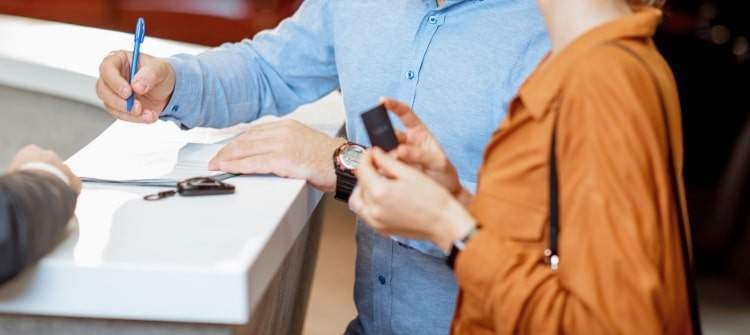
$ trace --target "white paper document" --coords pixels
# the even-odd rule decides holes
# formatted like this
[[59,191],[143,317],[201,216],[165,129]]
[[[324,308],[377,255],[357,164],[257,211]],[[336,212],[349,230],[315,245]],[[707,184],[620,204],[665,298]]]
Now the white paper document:
[[223,146],[242,131],[244,127],[217,130],[205,129],[198,129],[185,132],[168,122],[161,122],[151,125],[141,125],[122,122],[115,122],[109,129],[67,161],[71,168],[84,182],[91,182],[154,186],[174,186],[179,181],[194,177],[214,177],[218,179],[226,179],[233,176],[219,171],[208,171],[208,162]]
[[[171,122],[159,121],[151,125],[137,124],[117,121],[85,147],[74,155],[66,162],[77,175],[85,182],[89,182],[168,187],[175,186],[177,182],[194,177],[212,177],[222,180],[234,176],[218,171],[208,171],[208,163],[221,148],[241,133],[251,128],[253,124],[279,120],[275,117],[265,117],[250,124],[241,124],[230,128],[220,129],[196,128],[185,132]],[[330,136],[336,136],[341,128],[341,123],[329,121],[338,119],[334,116],[343,113],[343,109],[337,106],[337,99],[329,97],[325,98],[330,108],[310,114],[307,110],[310,106],[304,106],[289,116]]]
[[178,155],[172,171],[162,176],[150,178],[132,179],[111,178],[81,177],[83,182],[107,183],[149,186],[174,186],[180,181],[198,176],[203,177],[213,177],[220,180],[224,180],[234,176],[220,171],[209,171],[207,167],[207,163],[225,144],[224,140],[222,142],[215,144],[189,143],[181,148]]

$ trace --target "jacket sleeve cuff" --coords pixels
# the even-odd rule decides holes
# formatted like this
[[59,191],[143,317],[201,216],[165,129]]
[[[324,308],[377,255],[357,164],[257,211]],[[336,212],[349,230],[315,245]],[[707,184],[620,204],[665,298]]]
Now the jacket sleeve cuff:
[[201,125],[201,108],[202,80],[200,66],[195,56],[189,55],[177,55],[167,59],[174,71],[176,76],[175,87],[171,99],[160,115],[160,120],[175,122],[182,130],[187,130]]
[[39,162],[28,163],[21,166],[19,170],[25,171],[23,170],[39,171],[48,173],[58,178],[62,181],[67,185],[70,186],[71,181],[61,170],[54,166],[50,164]]

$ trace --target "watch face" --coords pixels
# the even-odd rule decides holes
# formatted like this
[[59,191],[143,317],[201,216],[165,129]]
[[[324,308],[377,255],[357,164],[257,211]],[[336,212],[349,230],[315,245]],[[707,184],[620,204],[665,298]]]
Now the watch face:
[[340,161],[344,167],[350,170],[356,169],[360,164],[360,158],[364,152],[364,148],[356,145],[347,145],[340,153]]

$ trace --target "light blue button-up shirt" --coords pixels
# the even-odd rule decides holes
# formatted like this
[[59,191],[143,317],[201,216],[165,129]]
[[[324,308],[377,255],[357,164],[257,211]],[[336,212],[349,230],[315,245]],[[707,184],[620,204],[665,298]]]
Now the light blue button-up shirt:
[[[225,45],[199,56],[177,55],[170,60],[177,74],[176,89],[161,118],[175,121],[184,127],[224,127],[253,120],[265,115],[284,115],[337,89],[342,91],[347,112],[347,129],[350,140],[367,145],[369,141],[358,114],[377,104],[379,96],[394,97],[410,105],[432,131],[455,165],[465,187],[474,188],[485,145],[501,121],[516,90],[548,50],[549,44],[535,0],[448,0],[439,9],[433,0],[306,0],[294,16],[284,21],[275,29],[260,33],[251,40]],[[373,287],[397,280],[387,256],[377,250],[369,250],[370,259],[358,260],[357,276],[372,276]],[[365,331],[381,333],[400,332],[393,327],[395,310],[384,314],[377,311],[369,314]],[[443,254],[430,243],[399,239],[397,246],[412,248],[425,254],[439,257]],[[435,322],[438,332],[446,332],[452,313],[450,309]],[[382,241],[370,246],[375,249],[393,247]],[[390,298],[373,304],[394,305]],[[374,234],[366,229],[360,229],[358,234]],[[400,294],[391,289],[390,294],[397,299]],[[407,283],[411,275],[406,273],[402,278]],[[430,291],[424,297],[429,305]],[[449,297],[456,292],[444,292]]]

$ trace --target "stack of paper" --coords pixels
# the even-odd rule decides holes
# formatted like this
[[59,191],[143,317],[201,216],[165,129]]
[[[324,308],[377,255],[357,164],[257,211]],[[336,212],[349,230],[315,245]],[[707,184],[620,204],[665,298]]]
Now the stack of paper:
[[[196,177],[212,177],[223,180],[234,176],[218,171],[209,171],[207,165],[211,158],[228,142],[248,127],[246,126],[219,130],[199,129],[184,132],[171,123],[159,122],[153,125],[140,125],[118,121],[87,146],[67,161],[71,168],[84,182],[88,182],[167,187],[174,186],[181,180]],[[138,134],[138,138],[131,138],[133,134]]]
[[[175,186],[177,182],[194,177],[213,177],[219,179],[231,178],[233,175],[215,171],[209,171],[207,167],[210,160],[225,144],[255,124],[279,120],[275,117],[265,117],[250,124],[243,124],[223,129],[196,128],[185,132],[171,122],[160,121],[150,125],[136,124],[117,121],[93,141],[66,161],[75,174],[79,176],[86,182],[92,182],[166,187]],[[330,136],[336,136],[342,128],[340,121],[344,119],[344,109],[338,93],[334,93],[318,101],[315,108],[311,105],[303,106],[287,117],[297,120]]]
[[103,183],[167,187],[174,186],[180,181],[198,176],[205,177],[212,177],[216,179],[223,180],[233,177],[235,175],[220,172],[207,170],[207,162],[225,145],[224,141],[216,144],[209,144],[189,143],[180,149],[177,160],[172,171],[164,175],[152,178],[130,179],[113,178],[105,179],[94,177],[80,177],[83,182]]

